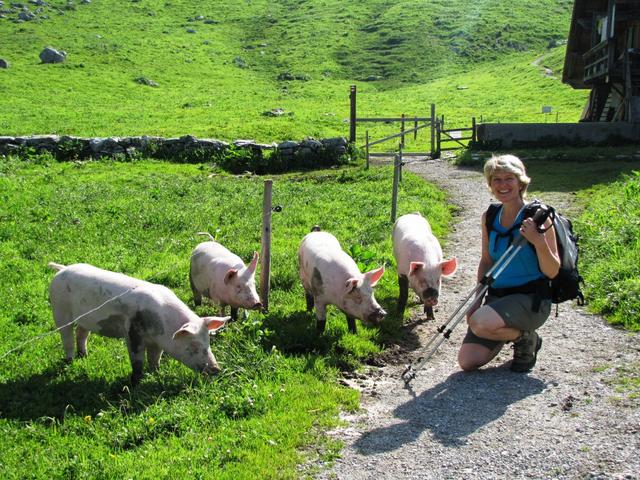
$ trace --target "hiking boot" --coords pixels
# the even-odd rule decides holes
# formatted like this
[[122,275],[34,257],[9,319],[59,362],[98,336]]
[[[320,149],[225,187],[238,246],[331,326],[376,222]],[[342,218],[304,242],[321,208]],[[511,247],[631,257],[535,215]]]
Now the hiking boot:
[[537,358],[537,353],[540,349],[542,344],[542,338],[534,331],[524,331],[519,339],[513,343],[514,354],[512,362],[510,366],[511,371],[522,373],[528,372],[535,366]]

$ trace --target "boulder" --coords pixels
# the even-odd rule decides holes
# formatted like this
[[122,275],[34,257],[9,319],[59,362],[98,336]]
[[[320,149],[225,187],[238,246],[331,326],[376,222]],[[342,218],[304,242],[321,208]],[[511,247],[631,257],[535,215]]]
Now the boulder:
[[46,64],[53,63],[63,63],[66,59],[67,53],[64,51],[59,51],[51,47],[47,47],[40,53],[39,57],[42,62]]

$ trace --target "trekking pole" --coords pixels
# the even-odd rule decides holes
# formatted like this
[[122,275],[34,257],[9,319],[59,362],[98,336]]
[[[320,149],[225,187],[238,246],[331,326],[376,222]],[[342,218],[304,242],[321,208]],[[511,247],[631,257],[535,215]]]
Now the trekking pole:
[[[464,299],[443,325],[441,325],[423,348],[428,353],[414,366],[410,364],[406,367],[401,376],[407,386],[417,373],[422,368],[437,350],[444,341],[448,339],[455,328],[466,316],[476,303],[482,299],[484,295],[493,283],[510,263],[517,255],[527,242],[526,237],[520,236],[515,242],[511,244],[498,260]],[[539,230],[549,216],[550,209],[540,207],[532,218]]]

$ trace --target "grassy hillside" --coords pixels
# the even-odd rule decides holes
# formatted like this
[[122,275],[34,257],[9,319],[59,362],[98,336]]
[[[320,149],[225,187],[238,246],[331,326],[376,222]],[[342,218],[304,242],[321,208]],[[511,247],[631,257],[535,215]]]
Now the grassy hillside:
[[[14,24],[17,12],[0,19],[0,56],[12,65],[0,71],[0,135],[52,133],[92,136],[151,134],[167,136],[187,134],[225,139],[250,138],[267,142],[307,136],[323,137],[347,134],[349,84],[358,84],[360,114],[423,115],[433,102],[447,118],[498,117],[532,121],[543,103],[561,107],[564,120],[576,120],[584,103],[584,92],[576,92],[531,63],[543,53],[561,61],[564,48],[546,49],[566,37],[572,1],[566,0],[468,2],[462,0],[419,2],[307,0],[189,2],[182,0],[168,2],[99,0],[71,6],[64,1],[53,0],[33,20]],[[68,53],[65,64],[41,64],[37,55],[47,45]],[[273,108],[284,108],[285,115],[276,119],[262,115]],[[148,86],[142,79],[153,81],[158,86]]]

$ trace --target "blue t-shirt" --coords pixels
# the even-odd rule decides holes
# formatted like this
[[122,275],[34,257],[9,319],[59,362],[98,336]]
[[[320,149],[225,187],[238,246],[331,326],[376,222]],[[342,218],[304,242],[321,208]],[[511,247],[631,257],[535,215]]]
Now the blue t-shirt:
[[[520,286],[530,282],[544,278],[544,274],[541,272],[535,250],[532,245],[527,242],[518,253],[494,281],[492,286],[495,288],[507,288]],[[503,210],[503,206],[501,206],[493,222],[493,227],[489,232],[489,253],[494,262],[497,262],[512,242],[515,242],[520,236],[519,227],[523,220],[524,206],[520,211],[511,227],[506,228],[501,225],[500,221]],[[510,230],[513,226],[518,226],[512,230],[510,235],[502,236],[498,234],[504,234]]]

